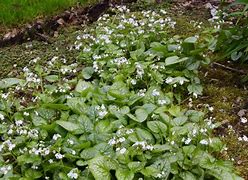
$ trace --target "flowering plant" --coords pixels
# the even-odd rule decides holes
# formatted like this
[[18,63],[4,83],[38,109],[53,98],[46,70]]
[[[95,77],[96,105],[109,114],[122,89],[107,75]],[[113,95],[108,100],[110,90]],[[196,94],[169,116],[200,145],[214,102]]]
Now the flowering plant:
[[175,27],[176,23],[167,14],[165,10],[132,12],[126,6],[120,6],[112,9],[111,13],[103,15],[97,22],[94,28],[85,29],[84,34],[79,34],[73,48],[82,52],[75,63],[68,65],[66,60],[59,57],[52,58],[45,68],[39,65],[40,58],[30,62],[36,64],[34,72],[28,68],[23,69],[23,79],[12,78],[0,80],[1,95],[0,102],[0,134],[1,138],[0,147],[0,176],[4,179],[103,179],[109,179],[116,178],[120,180],[143,179],[240,179],[234,172],[230,163],[216,159],[211,153],[222,151],[225,147],[218,138],[212,137],[211,131],[217,126],[202,112],[182,108],[178,105],[186,94],[191,94],[195,97],[202,94],[202,87],[197,76],[197,71],[200,65],[206,63],[203,46],[198,42],[198,36],[182,39],[178,37],[168,38],[166,32]]

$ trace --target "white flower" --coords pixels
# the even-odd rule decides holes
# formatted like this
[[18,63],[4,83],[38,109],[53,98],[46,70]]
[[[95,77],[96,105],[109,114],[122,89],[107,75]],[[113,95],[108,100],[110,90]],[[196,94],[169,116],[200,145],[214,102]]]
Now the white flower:
[[4,93],[6,94],[2,94],[1,96],[3,99],[7,99],[9,95],[9,93]]
[[108,143],[109,145],[113,145],[117,144],[117,140],[116,142],[115,138],[113,138],[109,140]]
[[25,116],[29,116],[29,113],[28,112],[24,112],[23,115]]
[[56,153],[55,155],[56,159],[61,159],[65,156],[59,153]]
[[4,114],[3,116],[0,112],[0,120],[4,120]]
[[243,141],[248,142],[248,137],[245,135],[243,135]]
[[22,120],[19,120],[15,121],[15,123],[17,126],[21,126],[23,123],[23,121]]
[[76,154],[76,151],[75,150],[71,150],[71,154],[74,155]]
[[197,93],[193,93],[193,96],[196,98],[198,98],[198,94]]
[[49,159],[48,161],[50,164],[53,163],[53,159]]
[[145,95],[146,89],[141,89],[140,91],[139,89],[138,96],[144,97]]
[[134,79],[132,79],[131,82],[132,85],[136,85],[137,81]]
[[126,140],[125,137],[121,137],[120,139],[119,137],[119,142],[121,143],[125,141]]
[[78,177],[78,175],[77,170],[79,169],[75,168],[71,170],[67,175],[70,179],[77,179]]
[[130,134],[134,132],[134,130],[132,129],[130,129],[126,131],[126,134]]
[[208,145],[208,141],[204,139],[200,141],[200,144],[207,145]]
[[158,90],[156,89],[155,88],[152,92],[152,96],[159,96],[160,94]]
[[100,106],[96,106],[96,108],[99,118],[102,119],[108,114],[108,110],[107,112],[105,105],[103,104]]
[[148,145],[147,142],[143,141],[140,141],[136,142],[131,146],[136,147],[141,147],[141,149],[145,151],[146,150],[150,150],[150,151],[154,149],[155,148],[151,145]]
[[71,145],[75,144],[74,143],[74,141],[70,139],[68,139],[67,142]]
[[214,108],[210,106],[209,108],[208,106],[208,110],[211,112],[213,112]]
[[54,134],[52,139],[56,141],[57,139],[61,138],[61,135],[59,134]]
[[247,123],[247,121],[248,121],[246,117],[241,117],[240,119],[242,123]]
[[17,146],[10,141],[10,140],[8,140],[4,142],[5,145],[6,143],[10,152],[12,150]]
[[127,149],[126,148],[122,148],[120,151],[120,154],[124,154],[125,153]]
[[158,104],[161,105],[163,105],[167,103],[167,101],[165,100],[158,100]]
[[3,144],[1,144],[0,147],[0,153],[3,149]]
[[0,168],[0,174],[4,174],[4,175],[8,173],[11,169],[11,166],[4,166]]
[[186,146],[187,145],[191,142],[191,138],[187,138],[185,141]]

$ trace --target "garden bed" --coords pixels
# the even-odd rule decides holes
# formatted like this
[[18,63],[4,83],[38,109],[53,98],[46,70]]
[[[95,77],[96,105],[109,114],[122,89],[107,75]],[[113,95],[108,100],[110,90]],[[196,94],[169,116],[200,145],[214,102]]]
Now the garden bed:
[[[19,179],[23,177],[27,178],[58,179],[103,179],[138,179],[142,178],[161,179],[241,179],[238,174],[247,179],[247,143],[244,137],[247,133],[245,120],[247,108],[247,93],[244,84],[240,83],[241,72],[247,73],[245,66],[237,67],[232,64],[209,63],[215,57],[209,50],[209,39],[204,32],[215,25],[208,22],[210,15],[204,5],[200,7],[201,12],[191,9],[190,5],[180,7],[169,4],[162,4],[143,6],[139,4],[130,7],[122,6],[111,8],[95,22],[86,26],[65,28],[61,34],[50,43],[32,40],[23,44],[0,49],[0,60],[3,61],[0,68],[0,104],[0,118],[3,122],[0,126],[0,152],[0,177]],[[232,166],[233,161],[237,171]],[[221,143],[219,137],[226,145]],[[175,15],[175,7],[178,11]]]

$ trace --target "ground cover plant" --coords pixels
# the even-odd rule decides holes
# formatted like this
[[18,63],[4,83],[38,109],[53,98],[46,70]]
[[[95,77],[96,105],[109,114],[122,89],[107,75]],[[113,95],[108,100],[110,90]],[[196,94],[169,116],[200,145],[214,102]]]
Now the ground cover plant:
[[38,16],[45,16],[56,13],[57,12],[76,5],[77,5],[77,3],[85,4],[90,2],[86,0],[44,0],[40,1],[34,0],[5,0],[0,2],[1,11],[0,12],[0,24],[8,27],[22,23],[26,23],[29,22]]
[[164,9],[133,11],[124,6],[117,6],[101,17],[93,26],[78,32],[72,50],[80,52],[76,62],[69,61],[62,56],[54,56],[43,66],[43,57],[37,57],[29,61],[31,67],[24,67],[18,78],[5,78],[0,81],[1,94],[0,99],[0,118],[2,122],[0,126],[1,141],[0,146],[0,171],[2,179],[78,179],[141,179],[242,179],[235,172],[231,162],[214,158],[227,147],[217,138],[213,136],[212,131],[219,126],[210,115],[214,108],[207,105],[200,111],[185,108],[179,105],[190,97],[194,99],[201,95],[203,90],[198,74],[200,66],[209,64],[208,54],[211,49],[211,40],[200,34],[188,37],[170,36],[169,32],[175,29],[176,23]]

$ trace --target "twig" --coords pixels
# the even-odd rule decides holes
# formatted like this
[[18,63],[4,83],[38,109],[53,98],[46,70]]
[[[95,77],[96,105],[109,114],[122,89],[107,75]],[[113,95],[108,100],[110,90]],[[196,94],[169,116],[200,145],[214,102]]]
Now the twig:
[[224,65],[216,62],[212,62],[214,63],[212,64],[223,68],[231,71],[235,72],[245,75],[248,74],[242,70],[240,70],[227,66]]

